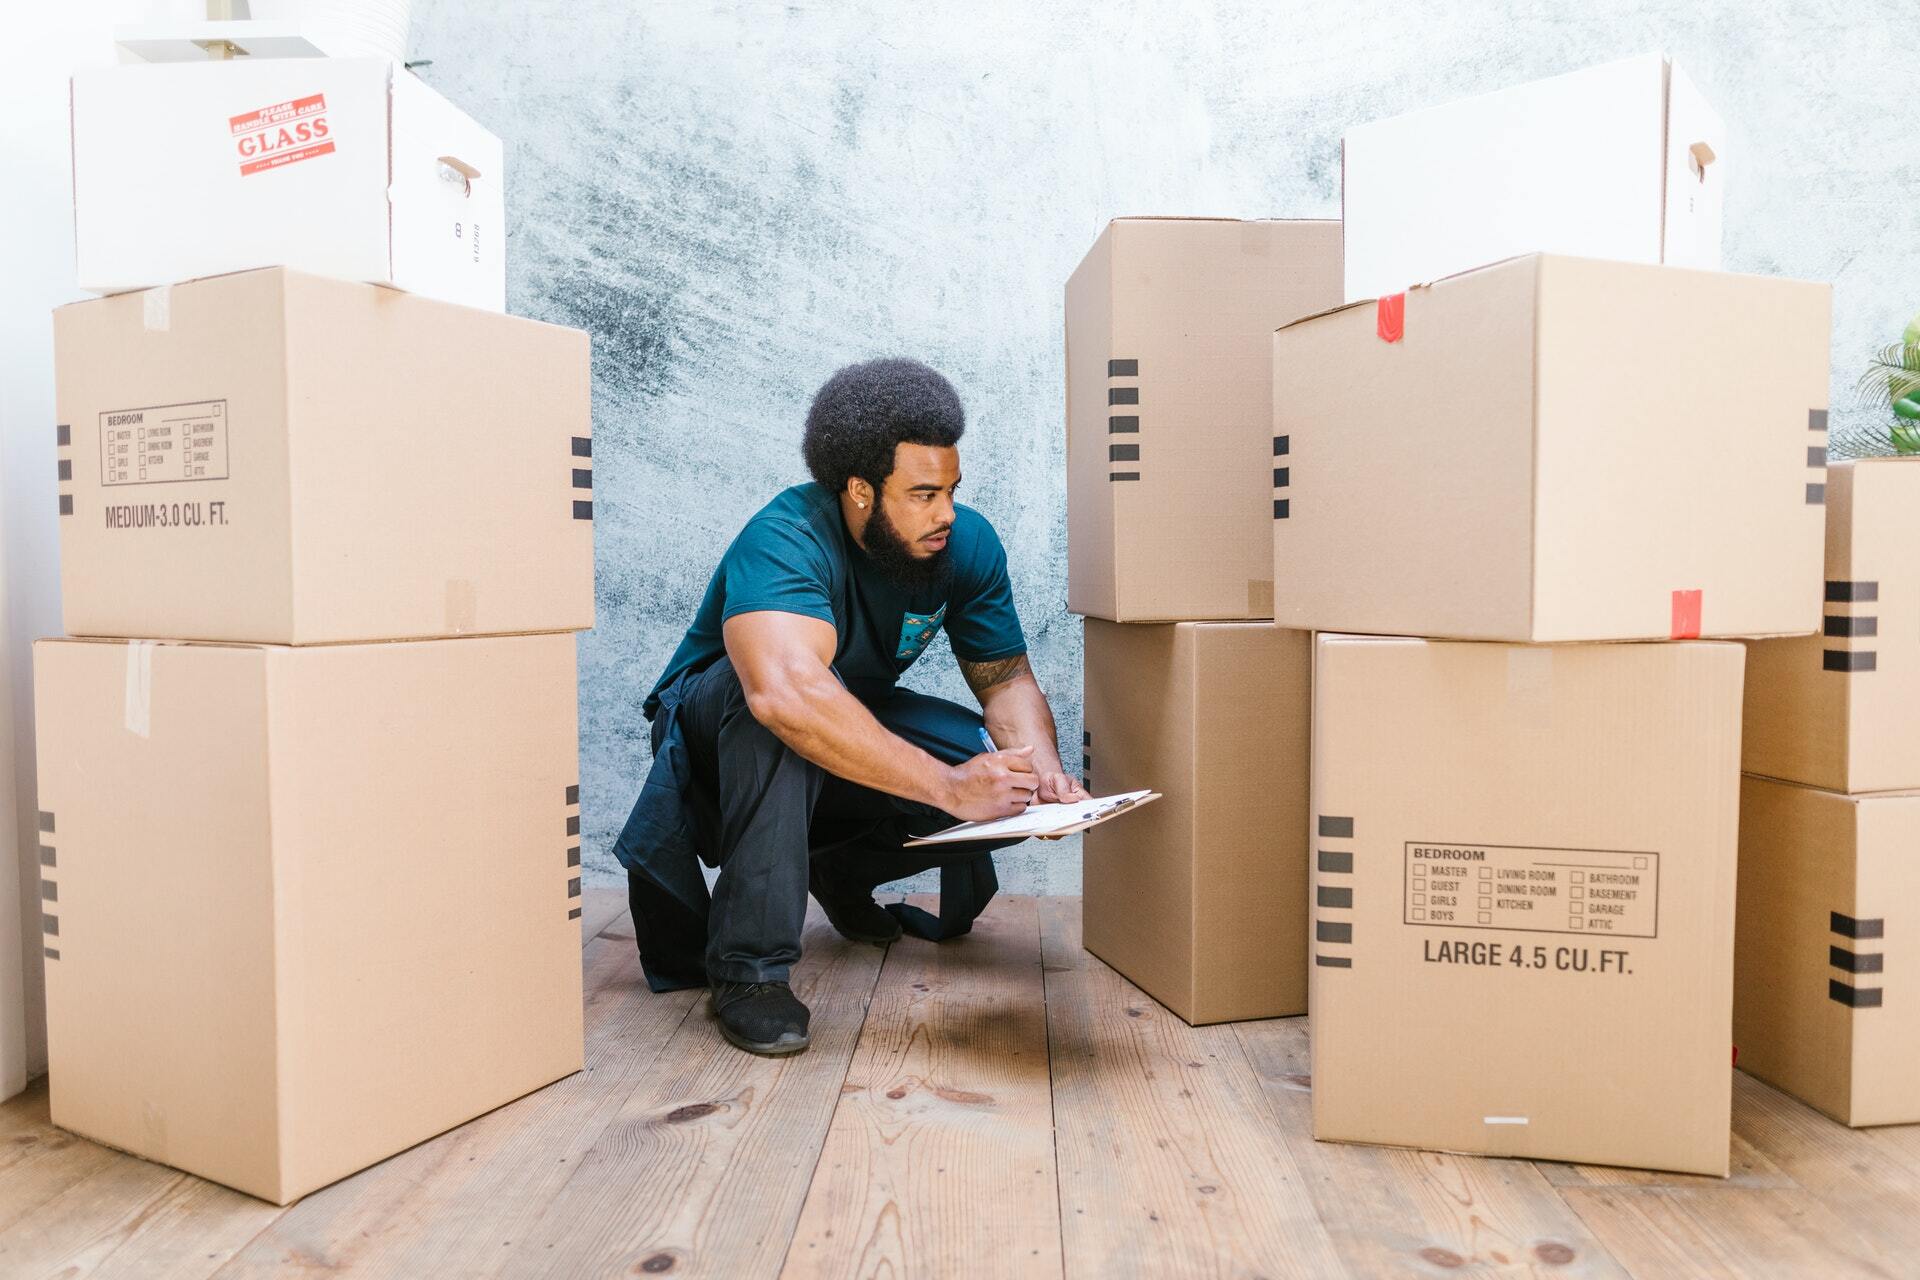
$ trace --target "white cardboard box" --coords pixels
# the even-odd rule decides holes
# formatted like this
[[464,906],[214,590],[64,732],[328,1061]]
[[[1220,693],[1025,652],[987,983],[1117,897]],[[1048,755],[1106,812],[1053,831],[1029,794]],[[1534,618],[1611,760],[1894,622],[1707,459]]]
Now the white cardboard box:
[[383,59],[299,58],[118,66],[80,72],[71,83],[77,282],[88,291],[112,293],[274,265],[399,288],[443,300],[500,312],[505,311],[503,152],[500,141],[413,76]]
[[1513,256],[1541,252],[1718,270],[1721,258],[1721,208],[1727,168],[1724,124],[1677,64],[1655,52],[1354,127],[1344,137],[1345,296],[1350,302],[1389,294]]

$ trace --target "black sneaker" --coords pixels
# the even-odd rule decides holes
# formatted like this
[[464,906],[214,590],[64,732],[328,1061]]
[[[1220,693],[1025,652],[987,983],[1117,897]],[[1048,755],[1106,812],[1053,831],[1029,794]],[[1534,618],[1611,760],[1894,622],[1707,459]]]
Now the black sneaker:
[[836,894],[816,866],[810,868],[809,889],[833,926],[843,937],[856,942],[888,944],[900,938],[903,930],[897,919],[883,908],[868,894]]
[[710,983],[710,1003],[724,1037],[735,1046],[752,1053],[775,1056],[799,1052],[809,1047],[809,1010],[792,992],[787,982],[763,982],[739,983],[716,981]]

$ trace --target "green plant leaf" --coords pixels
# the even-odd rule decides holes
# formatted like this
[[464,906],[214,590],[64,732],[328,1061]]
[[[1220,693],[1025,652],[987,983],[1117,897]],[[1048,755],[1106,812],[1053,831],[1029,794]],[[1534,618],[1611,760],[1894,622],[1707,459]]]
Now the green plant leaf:
[[1875,354],[1857,382],[1857,391],[1864,405],[1875,406],[1886,405],[1898,400],[1920,397],[1920,343],[1894,343],[1885,347]]

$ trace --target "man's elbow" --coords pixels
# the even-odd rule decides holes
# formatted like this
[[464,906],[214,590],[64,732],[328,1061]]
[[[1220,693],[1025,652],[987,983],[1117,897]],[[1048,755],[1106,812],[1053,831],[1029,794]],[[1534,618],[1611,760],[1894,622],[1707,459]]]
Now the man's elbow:
[[744,690],[749,713],[763,726],[783,738],[801,729],[809,717],[810,700],[803,689],[786,680],[773,680]]

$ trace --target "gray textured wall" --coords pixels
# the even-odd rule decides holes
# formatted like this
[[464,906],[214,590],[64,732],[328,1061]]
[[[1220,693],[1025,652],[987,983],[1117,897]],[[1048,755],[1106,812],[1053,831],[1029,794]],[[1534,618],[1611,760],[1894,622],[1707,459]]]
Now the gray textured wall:
[[[509,170],[509,298],[511,310],[593,332],[599,627],[582,641],[583,785],[589,871],[611,875],[609,848],[648,759],[639,702],[677,639],[726,540],[771,493],[803,477],[797,436],[809,393],[840,363],[881,353],[916,354],[953,377],[969,407],[965,497],[994,520],[1010,549],[1017,602],[1067,744],[1079,741],[1080,626],[1065,612],[1060,289],[1103,223],[1113,215],[1338,216],[1339,134],[1350,123],[1657,48],[1679,57],[1733,128],[1726,265],[1835,282],[1835,406],[1847,405],[1859,365],[1920,307],[1920,148],[1914,147],[1912,59],[1920,27],[1911,3],[1706,3],[1684,0],[1296,4],[1213,2],[781,4],[620,0],[418,0],[414,44],[424,77],[506,140]],[[1017,892],[1076,892],[1078,847],[1066,842],[1002,855],[1003,883]],[[965,699],[947,650],[936,646],[911,674],[918,688]],[[1842,433],[1869,424],[1835,411]]]

